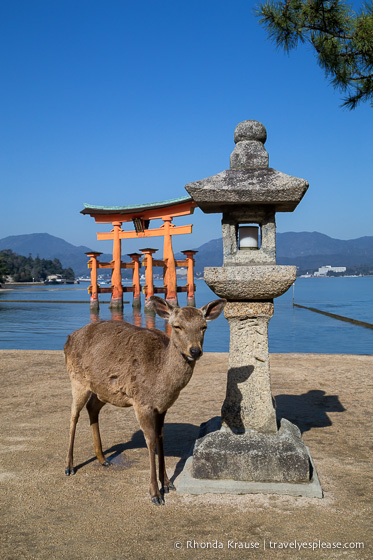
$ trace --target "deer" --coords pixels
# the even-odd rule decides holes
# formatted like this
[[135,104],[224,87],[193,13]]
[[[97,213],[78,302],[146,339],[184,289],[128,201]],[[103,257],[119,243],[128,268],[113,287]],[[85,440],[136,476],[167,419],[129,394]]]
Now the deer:
[[[197,361],[203,355],[203,343],[208,321],[217,319],[226,304],[226,299],[217,299],[200,308],[190,307],[173,307],[165,300],[157,296],[150,296],[148,304],[160,317],[167,320],[171,328],[170,336],[158,329],[135,326],[125,321],[102,321],[89,324],[71,334],[64,347],[66,367],[71,380],[72,396],[69,442],[65,472],[67,476],[74,475],[73,451],[77,423],[82,409],[86,405],[92,431],[95,454],[100,464],[107,468],[110,464],[103,452],[99,426],[99,412],[106,403],[119,407],[133,406],[137,420],[144,435],[149,455],[150,469],[150,496],[154,505],[164,505],[164,495],[176,489],[166,473],[163,443],[163,431],[165,416],[191,378]],[[157,478],[155,453],[157,449],[159,488]]]

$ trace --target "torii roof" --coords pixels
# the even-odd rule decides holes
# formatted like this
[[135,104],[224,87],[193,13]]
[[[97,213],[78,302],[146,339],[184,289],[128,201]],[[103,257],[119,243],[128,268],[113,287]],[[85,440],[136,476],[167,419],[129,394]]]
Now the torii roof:
[[[137,214],[141,214],[146,211],[167,208],[169,208],[172,214],[173,207],[177,207],[183,204],[189,203],[193,203],[193,199],[189,196],[183,196],[185,197],[176,198],[163,201],[127,206],[97,206],[85,203],[84,204],[84,208],[81,212],[82,214],[97,215]],[[192,208],[190,213],[192,213],[194,208]],[[197,206],[194,203],[193,206]]]

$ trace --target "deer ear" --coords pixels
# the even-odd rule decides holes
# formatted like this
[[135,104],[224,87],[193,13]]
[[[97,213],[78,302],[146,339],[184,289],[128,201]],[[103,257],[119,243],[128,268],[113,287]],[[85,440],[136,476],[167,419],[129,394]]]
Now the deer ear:
[[169,305],[168,302],[161,298],[157,296],[151,296],[148,303],[149,307],[152,307],[157,314],[162,318],[165,319],[169,319],[172,310],[173,310],[172,306]]
[[216,319],[221,313],[224,308],[225,304],[226,306],[227,300],[225,299],[217,299],[207,304],[200,309],[204,315],[205,319],[209,321]]

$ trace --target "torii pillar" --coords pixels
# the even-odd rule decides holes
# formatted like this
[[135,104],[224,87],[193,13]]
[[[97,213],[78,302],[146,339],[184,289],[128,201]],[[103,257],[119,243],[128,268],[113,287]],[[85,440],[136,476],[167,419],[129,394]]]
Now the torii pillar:
[[[153,269],[153,255],[158,249],[147,248],[143,248],[145,249],[140,249],[142,253],[144,253],[145,277],[145,298],[146,296],[145,302],[147,303],[150,297],[154,295]],[[148,308],[145,304],[145,311],[153,312],[152,308]]]
[[123,291],[121,273],[121,239],[120,235],[122,222],[118,221],[114,221],[112,233],[113,233],[113,255],[112,288],[112,295],[110,305],[110,309],[117,309],[123,307]]
[[186,250],[181,252],[186,256],[187,266],[187,306],[195,306],[195,294],[194,273],[194,266],[195,262],[194,259],[194,255],[199,251],[191,250]]
[[97,259],[102,253],[93,251],[85,253],[90,259],[89,264],[91,264],[91,284],[89,292],[90,292],[90,311],[99,311],[98,287],[97,274],[97,270],[98,266]]
[[133,266],[133,308],[141,308],[141,291],[140,278],[140,274],[139,270],[141,265],[140,262],[140,257],[143,256],[139,253],[132,253],[128,255],[132,260]]
[[166,297],[166,301],[173,306],[178,306],[177,293],[177,288],[176,265],[172,245],[172,241],[171,232],[173,227],[172,223],[172,216],[163,216],[164,224],[162,227],[164,228],[164,244],[163,259],[166,264],[165,268],[164,283],[167,288]]

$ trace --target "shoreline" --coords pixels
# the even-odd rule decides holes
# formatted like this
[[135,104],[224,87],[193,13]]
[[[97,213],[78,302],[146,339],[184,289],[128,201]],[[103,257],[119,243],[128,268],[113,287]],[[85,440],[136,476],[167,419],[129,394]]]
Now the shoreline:
[[10,288],[20,287],[27,286],[45,286],[45,282],[9,282],[1,284],[0,285],[0,290]]
[[[269,352],[270,356],[277,357],[284,357],[282,358],[299,356],[302,357],[325,357],[336,358],[334,357],[368,358],[372,360],[372,366],[373,364],[373,354],[369,354],[337,353],[327,353],[305,352]],[[0,353],[13,352],[28,353],[26,352],[37,353],[56,353],[63,352],[63,349],[31,349],[9,348],[0,348]],[[223,356],[228,357],[230,352],[203,351],[202,357],[207,356]],[[196,362],[199,363],[200,359]]]
[[[372,359],[372,367],[373,365],[373,354],[369,354],[337,353],[294,352],[269,352],[270,357],[297,357],[295,356],[304,357],[327,357],[331,358],[340,357],[348,357],[355,358],[363,357]],[[63,348],[57,349],[33,349],[11,348],[0,348],[0,358],[2,353],[8,352],[15,353],[29,352],[32,353],[63,353]],[[229,356],[229,352],[204,351],[202,356]]]

